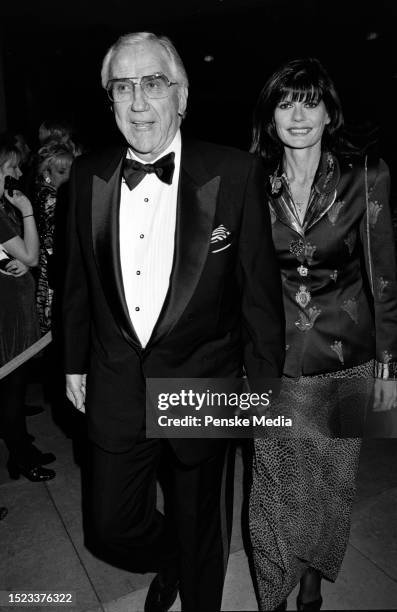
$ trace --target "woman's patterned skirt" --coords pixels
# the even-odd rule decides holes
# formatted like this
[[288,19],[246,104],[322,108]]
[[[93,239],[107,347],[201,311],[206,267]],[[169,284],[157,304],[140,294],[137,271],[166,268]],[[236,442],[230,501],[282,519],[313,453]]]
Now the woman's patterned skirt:
[[360,430],[373,383],[373,361],[359,366],[333,373],[284,381],[278,404],[278,409],[286,408],[287,412],[299,415],[299,422],[291,438],[263,438],[254,440],[253,472],[249,506],[249,522],[260,610],[271,610],[278,606],[293,590],[308,566],[315,568],[328,580],[335,581],[343,559],[349,536],[351,511],[355,493],[355,482],[359,458],[361,439],[353,436]]

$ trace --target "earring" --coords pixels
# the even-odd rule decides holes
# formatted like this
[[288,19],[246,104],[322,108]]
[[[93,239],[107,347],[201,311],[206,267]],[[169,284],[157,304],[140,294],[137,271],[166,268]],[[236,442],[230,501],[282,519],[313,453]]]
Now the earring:
[[50,184],[51,182],[51,180],[49,176],[46,176],[45,179],[44,179],[47,184]]

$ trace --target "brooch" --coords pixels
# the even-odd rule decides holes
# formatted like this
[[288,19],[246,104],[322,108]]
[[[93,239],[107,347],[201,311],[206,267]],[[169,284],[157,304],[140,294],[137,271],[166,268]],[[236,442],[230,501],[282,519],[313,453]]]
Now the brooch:
[[291,241],[289,249],[291,253],[297,257],[301,256],[304,251],[305,247],[303,240],[299,239]]
[[308,275],[308,268],[302,265],[298,267],[297,270],[300,276],[305,277]]
[[296,302],[303,308],[305,308],[309,303],[311,299],[311,295],[306,286],[304,285],[300,285],[299,289],[295,296]]

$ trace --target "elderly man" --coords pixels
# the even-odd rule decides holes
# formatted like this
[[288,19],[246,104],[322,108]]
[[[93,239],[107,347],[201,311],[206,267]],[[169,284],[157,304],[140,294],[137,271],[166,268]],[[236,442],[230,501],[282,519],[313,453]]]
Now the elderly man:
[[[64,299],[67,395],[78,410],[86,410],[92,457],[89,523],[97,545],[109,561],[133,571],[159,571],[149,588],[145,611],[169,610],[179,590],[184,612],[220,611],[230,534],[231,498],[225,503],[225,444],[220,440],[147,439],[145,435],[145,378],[238,377],[244,368],[252,378],[280,375],[284,349],[282,304],[279,273],[274,255],[268,214],[264,207],[263,180],[260,161],[237,150],[181,139],[180,126],[187,104],[188,80],[180,57],[169,39],[145,32],[122,36],[109,50],[103,62],[102,81],[113,106],[116,123],[125,140],[120,146],[77,159],[71,175],[71,205],[68,234],[69,250]],[[172,489],[172,509],[164,516],[156,510],[156,476],[161,454]]]

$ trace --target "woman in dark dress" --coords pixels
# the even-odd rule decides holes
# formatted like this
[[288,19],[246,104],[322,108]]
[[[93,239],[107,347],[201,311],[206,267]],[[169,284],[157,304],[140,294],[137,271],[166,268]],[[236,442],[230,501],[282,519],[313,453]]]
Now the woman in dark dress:
[[365,404],[373,386],[376,410],[390,410],[397,400],[397,292],[394,247],[389,204],[389,174],[385,163],[342,152],[347,149],[340,136],[343,120],[339,99],[332,81],[317,59],[291,61],[280,68],[265,84],[255,109],[252,152],[261,154],[267,166],[267,203],[271,214],[273,237],[281,268],[286,319],[286,360],[279,408],[292,411],[298,424],[293,439],[256,439],[254,446],[253,481],[250,496],[250,526],[260,610],[286,609],[286,598],[299,582],[298,610],[318,610],[321,606],[321,579],[335,580],[343,560],[348,540]]
[[48,142],[39,149],[37,156],[38,171],[35,201],[35,206],[38,216],[38,229],[40,241],[39,266],[39,271],[37,283],[37,307],[41,333],[43,334],[51,330],[52,324],[52,304],[53,300],[55,267],[54,242],[54,237],[56,226],[56,220],[60,215],[56,213],[59,188],[68,181],[74,156],[73,148],[67,144],[53,140]]
[[[14,142],[5,136],[0,142],[0,255],[2,262],[0,273],[0,368],[33,344],[39,337],[39,333],[35,303],[35,283],[29,267],[37,265],[39,246],[38,237],[31,204],[27,197],[17,190],[13,191],[13,196],[5,187],[6,177],[18,178],[22,175],[18,165],[19,154]],[[26,367],[23,364],[0,380],[0,416],[2,423],[3,436],[9,451],[8,467],[11,477],[17,478],[21,474],[33,481],[42,481],[55,477],[55,471],[41,467],[56,458],[50,453],[41,453],[31,442],[26,430],[24,407],[24,397],[26,389]]]

